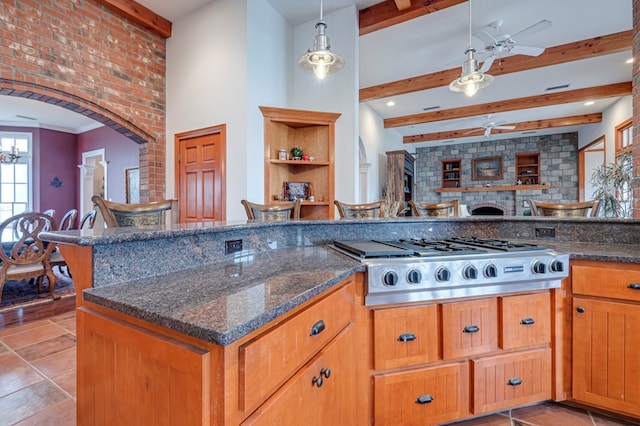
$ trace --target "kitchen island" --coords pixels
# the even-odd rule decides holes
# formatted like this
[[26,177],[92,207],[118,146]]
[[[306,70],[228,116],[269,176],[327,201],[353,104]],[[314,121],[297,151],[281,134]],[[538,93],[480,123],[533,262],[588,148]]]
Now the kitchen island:
[[[624,264],[640,263],[638,243],[640,225],[634,221],[562,219],[476,218],[453,219],[399,219],[186,225],[164,230],[118,229],[46,234],[49,239],[63,244],[62,251],[72,270],[79,289],[86,288],[84,298],[78,290],[78,417],[82,424],[102,424],[125,418],[137,423],[149,423],[151,418],[188,420],[188,424],[269,424],[273,419],[315,413],[306,424],[341,423],[329,406],[343,407],[342,418],[349,413],[356,419],[352,424],[365,424],[373,415],[373,398],[369,384],[373,373],[372,350],[369,311],[363,305],[363,266],[324,247],[331,239],[363,239],[391,235],[395,238],[416,234],[428,239],[471,233],[487,237],[529,240],[572,254],[572,259],[611,261]],[[565,400],[571,392],[570,362],[563,361],[570,353],[571,322],[568,313],[571,308],[570,288],[566,287],[552,296],[554,303],[554,400]],[[538,227],[554,228],[556,236],[554,240],[534,238]],[[243,240],[242,252],[225,254],[225,241]],[[314,391],[334,390],[323,395],[309,394],[312,381]],[[321,336],[315,344],[304,340],[310,336]],[[325,361],[334,365],[328,378]],[[318,404],[312,409],[305,397]]]

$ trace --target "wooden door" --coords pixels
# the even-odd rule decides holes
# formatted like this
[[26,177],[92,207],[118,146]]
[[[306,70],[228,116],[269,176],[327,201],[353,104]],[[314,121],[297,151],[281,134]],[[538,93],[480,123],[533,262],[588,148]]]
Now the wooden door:
[[178,195],[180,215],[180,222],[221,221],[226,220],[226,198],[225,194],[226,182],[225,174],[226,140],[226,125],[221,125],[189,132],[176,134],[176,186],[178,190]]

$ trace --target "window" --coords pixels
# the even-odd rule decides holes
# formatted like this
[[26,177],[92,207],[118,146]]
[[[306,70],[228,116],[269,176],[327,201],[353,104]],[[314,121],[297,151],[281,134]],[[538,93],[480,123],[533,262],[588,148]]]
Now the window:
[[620,164],[620,170],[628,172],[628,177],[623,183],[618,195],[620,202],[620,208],[622,213],[622,217],[631,217],[632,213],[633,200],[632,197],[633,193],[631,189],[631,176],[633,175],[632,166],[633,125],[632,119],[629,119],[615,127],[616,135],[616,146],[615,161]]
[[618,126],[616,126],[616,158],[620,157],[627,153],[631,153],[631,151],[633,140],[633,127],[632,118],[624,122]]
[[14,147],[18,150],[20,157],[16,164],[0,164],[0,222],[5,220],[12,216],[32,209],[31,157],[32,153],[32,133],[0,132],[0,150],[5,153],[10,152]]

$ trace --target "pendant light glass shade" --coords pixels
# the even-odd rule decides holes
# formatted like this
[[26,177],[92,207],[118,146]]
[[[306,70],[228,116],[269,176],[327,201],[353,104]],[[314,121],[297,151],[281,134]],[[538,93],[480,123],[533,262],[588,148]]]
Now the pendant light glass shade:
[[489,85],[493,80],[493,76],[483,73],[479,71],[478,63],[474,56],[475,52],[476,52],[471,43],[472,32],[471,19],[471,0],[469,0],[469,46],[465,52],[467,58],[462,66],[462,76],[450,83],[449,89],[454,92],[463,92],[467,97],[471,97],[475,95],[477,91]]
[[327,25],[323,19],[322,0],[321,3],[320,19],[315,26],[317,33],[313,40],[313,47],[299,59],[298,64],[305,72],[313,73],[319,79],[324,79],[327,75],[335,72],[341,69],[344,65],[344,61],[342,57],[330,51],[330,44],[329,39],[325,32]]

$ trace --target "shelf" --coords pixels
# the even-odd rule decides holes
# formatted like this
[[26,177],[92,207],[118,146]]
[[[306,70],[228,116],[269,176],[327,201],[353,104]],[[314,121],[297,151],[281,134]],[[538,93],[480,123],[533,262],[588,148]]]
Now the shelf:
[[517,185],[495,186],[472,187],[450,188],[441,188],[435,189],[435,193],[452,192],[478,192],[501,191],[511,191],[534,190],[540,190],[549,189],[549,184],[541,184],[537,185]]
[[321,166],[325,166],[331,164],[327,161],[320,161],[316,160],[312,161],[296,160],[285,160],[271,159],[269,163],[276,164],[298,165]]

